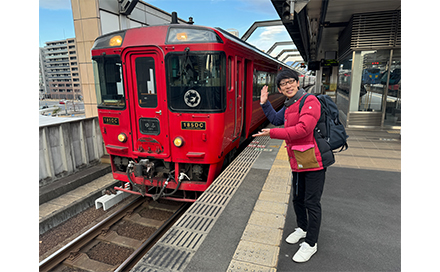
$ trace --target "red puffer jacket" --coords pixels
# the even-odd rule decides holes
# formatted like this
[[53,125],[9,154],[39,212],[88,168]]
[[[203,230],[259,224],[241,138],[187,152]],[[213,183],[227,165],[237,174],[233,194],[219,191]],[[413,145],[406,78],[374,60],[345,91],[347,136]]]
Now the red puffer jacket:
[[274,128],[270,130],[270,138],[285,140],[288,154],[290,158],[290,163],[292,171],[296,172],[313,171],[323,170],[323,166],[321,154],[314,136],[314,129],[321,115],[321,105],[315,96],[309,96],[304,103],[304,104],[299,115],[299,105],[304,96],[286,109],[284,117],[285,117],[284,128]]

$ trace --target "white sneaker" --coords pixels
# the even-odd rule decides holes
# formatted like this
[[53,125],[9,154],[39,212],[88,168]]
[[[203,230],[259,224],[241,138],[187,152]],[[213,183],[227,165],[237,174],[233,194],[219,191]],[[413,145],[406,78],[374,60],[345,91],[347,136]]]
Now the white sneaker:
[[297,252],[293,257],[293,261],[301,263],[302,262],[307,262],[312,256],[314,254],[317,252],[317,244],[316,242],[314,247],[312,247],[306,242],[304,242],[300,244],[300,248]]
[[296,230],[288,236],[285,241],[290,244],[294,244],[298,242],[301,239],[306,237],[307,232],[305,232],[300,228],[299,227],[294,229]]

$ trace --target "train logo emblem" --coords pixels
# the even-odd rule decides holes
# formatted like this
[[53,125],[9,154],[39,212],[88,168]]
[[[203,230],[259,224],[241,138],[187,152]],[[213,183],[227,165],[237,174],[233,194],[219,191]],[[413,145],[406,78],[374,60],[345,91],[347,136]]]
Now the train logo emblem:
[[197,106],[199,105],[201,101],[201,97],[199,93],[195,90],[189,90],[185,93],[184,97],[184,101],[186,105],[192,108]]

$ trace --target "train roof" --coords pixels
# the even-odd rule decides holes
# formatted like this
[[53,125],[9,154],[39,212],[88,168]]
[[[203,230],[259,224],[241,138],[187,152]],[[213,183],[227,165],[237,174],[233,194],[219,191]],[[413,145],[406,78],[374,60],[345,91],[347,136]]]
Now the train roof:
[[[116,31],[100,36],[96,38],[92,50],[96,49],[113,48],[107,44],[111,37],[120,35],[123,42],[120,46],[142,45],[143,37],[146,31],[153,35],[148,35],[149,44],[163,45],[172,44],[185,44],[196,43],[194,42],[170,42],[168,35],[171,29],[206,30],[212,31],[218,35],[219,33],[222,41],[227,40],[254,52],[277,63],[279,65],[291,69],[289,66],[252,45],[242,40],[223,29],[219,27],[210,27],[197,25],[181,24],[165,24],[161,25],[147,26]],[[215,43],[220,41],[213,40],[209,42]]]
[[286,64],[273,57],[256,47],[242,40],[236,36],[221,28],[220,27],[216,27],[215,29],[222,33],[224,37],[237,43],[263,56],[271,59],[276,62],[280,65],[291,69],[291,68],[286,65]]

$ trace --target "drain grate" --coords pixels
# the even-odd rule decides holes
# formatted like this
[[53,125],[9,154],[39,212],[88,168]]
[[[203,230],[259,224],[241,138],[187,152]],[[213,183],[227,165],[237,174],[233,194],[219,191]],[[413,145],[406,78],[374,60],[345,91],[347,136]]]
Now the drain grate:
[[204,235],[204,234],[191,231],[182,229],[176,229],[178,228],[174,229],[171,229],[171,230],[168,234],[164,236],[163,241],[162,239],[163,244],[175,247],[179,247],[192,250],[195,250],[198,245],[198,243]]
[[217,217],[218,213],[221,211],[222,207],[216,206],[211,205],[206,203],[196,202],[191,207],[187,212],[188,213],[197,214],[202,216]]
[[214,220],[215,219],[199,216],[195,216],[192,214],[187,214],[182,217],[183,219],[176,224],[177,227],[180,227],[185,229],[197,231],[206,232]]
[[214,181],[211,185],[191,207],[142,259],[131,271],[135,272],[160,271],[182,271],[188,264],[192,257],[203,241],[244,179],[270,139],[267,135],[266,137],[262,137],[248,145],[237,157]]
[[180,271],[187,264],[194,253],[193,252],[185,251],[171,247],[164,246],[160,244],[156,244],[148,253],[131,271],[136,271],[140,272],[149,271],[159,271],[163,272],[174,271]]

